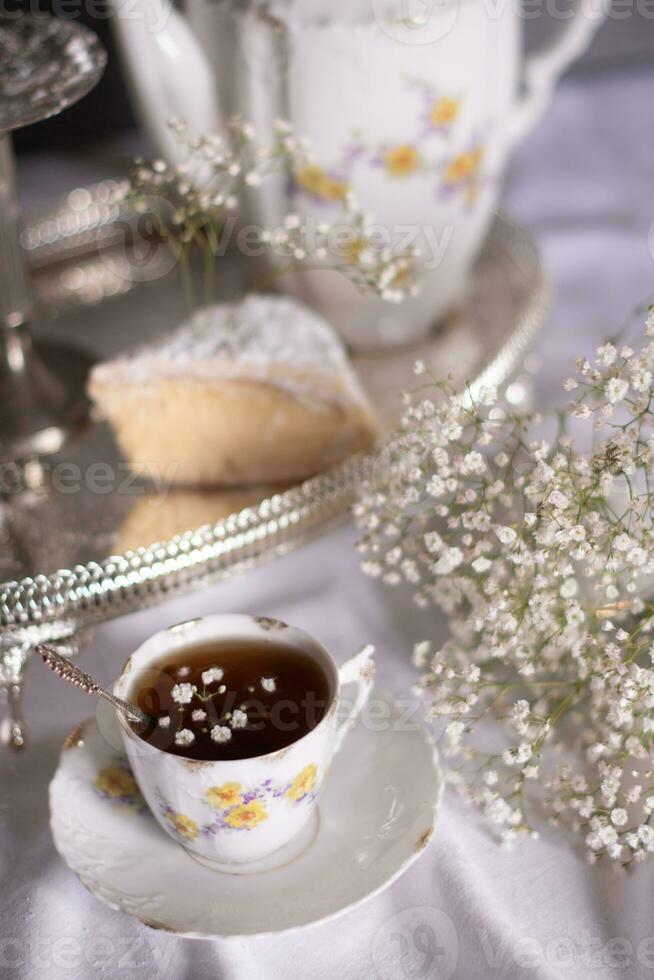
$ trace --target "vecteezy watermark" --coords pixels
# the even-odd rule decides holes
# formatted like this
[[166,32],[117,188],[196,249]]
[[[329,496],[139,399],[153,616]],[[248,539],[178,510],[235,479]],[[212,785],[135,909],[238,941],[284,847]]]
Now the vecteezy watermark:
[[554,972],[559,975],[577,976],[580,969],[596,971],[599,978],[615,971],[622,972],[637,965],[640,969],[654,972],[654,935],[635,940],[620,936],[604,937],[585,929],[577,934],[544,938],[529,935],[512,933],[492,936],[486,929],[478,929],[476,933],[485,965],[484,973],[504,976],[515,971]]
[[180,254],[174,243],[174,215],[172,205],[163,198],[148,196],[140,199],[138,209],[121,214],[114,226],[115,237],[110,248],[100,249],[100,256],[104,265],[114,277],[133,282],[153,282],[166,276],[177,266]]
[[458,935],[452,919],[441,909],[429,906],[406,908],[389,919],[375,932],[372,948],[372,960],[380,980],[429,980],[436,977],[440,980],[448,980],[454,975],[458,960]]
[[76,935],[49,935],[37,929],[30,929],[25,936],[4,936],[0,938],[0,969],[4,977],[21,976],[48,976],[47,971],[57,970],[70,971],[80,975],[107,971],[108,975],[129,976],[145,970],[150,977],[159,977],[161,966],[165,975],[168,952],[149,939],[148,930],[140,930],[134,935],[123,936],[95,934],[80,938]]
[[9,21],[22,17],[27,14],[35,18],[49,19],[53,16],[63,20],[76,20],[83,18],[86,22],[103,21],[116,16],[123,20],[142,23],[147,32],[155,34],[165,30],[173,7],[172,2],[151,2],[151,0],[46,0],[23,0],[19,3],[15,0],[0,0],[0,21]]
[[145,497],[155,506],[163,502],[171,491],[177,469],[177,463],[163,468],[157,465],[144,462],[139,465],[139,476],[135,475],[134,469],[124,462],[115,465],[102,461],[95,461],[84,467],[70,461],[51,463],[44,459],[40,467],[40,484],[31,483],[24,467],[13,461],[0,462],[0,498],[22,493],[28,489],[34,494],[42,493],[47,494],[54,492],[66,496],[72,496],[83,492],[101,496],[116,494]]
[[[654,975],[654,936],[602,936],[586,928],[571,934],[547,937],[525,934],[515,930],[499,933],[490,931],[484,927],[472,928],[466,922],[466,947],[472,962],[479,964],[476,975],[504,977],[516,973],[538,975],[548,973],[575,978],[581,969],[601,977],[638,969],[640,975]],[[388,919],[377,931],[373,939],[371,955],[379,980],[449,980],[456,972],[459,955],[459,940],[454,921],[441,909],[429,905],[406,908]]]
[[417,46],[431,44],[447,36],[454,27],[458,19],[461,0],[371,0],[373,10],[376,21],[385,33],[394,40],[404,44]]
[[463,3],[474,5],[477,15],[493,22],[500,21],[510,14],[521,20],[532,21],[544,18],[564,23],[579,15],[590,20],[597,20],[601,13],[610,20],[624,20],[636,15],[648,20],[654,19],[654,0],[565,0],[370,0],[376,21],[386,35],[401,43],[416,46],[431,44],[448,36],[459,20],[460,8]]
[[[328,225],[317,216],[305,215],[293,231],[291,245],[287,225],[269,229],[260,224],[243,222],[230,213],[217,230],[210,252],[216,260],[233,251],[248,259],[268,258],[283,274],[284,266],[299,256],[318,256],[328,269],[335,264],[346,264],[357,244],[351,224],[340,222]],[[114,276],[135,281],[153,281],[167,275],[177,264],[182,253],[172,225],[168,225],[170,208],[167,202],[151,198],[147,203],[141,202],[139,213],[125,216],[116,223],[117,237],[111,248],[100,252],[102,261]],[[420,266],[427,271],[439,269],[456,237],[456,227],[453,223],[433,224],[406,223],[393,225],[375,223],[366,227],[367,247],[378,251],[391,250],[403,254],[415,249]]]
[[[290,735],[312,729],[324,712],[325,705],[310,694],[298,701],[281,698],[270,708],[253,697],[246,699],[249,731],[262,731],[266,726]],[[386,698],[373,695],[362,709],[356,722],[357,726],[376,735],[389,732],[398,737],[424,730],[425,702],[419,697],[395,698],[392,702]],[[155,668],[148,668],[135,681],[134,689],[140,691],[139,704],[147,713],[159,718],[162,704],[155,688],[159,674]],[[100,699],[96,707],[96,718],[99,729],[108,743],[118,751],[122,751],[122,738],[115,725],[113,711]],[[230,711],[236,706],[235,694],[228,693],[226,698],[220,702],[220,715],[216,715],[216,708],[211,700],[202,703],[206,718],[201,721],[208,728],[218,723],[226,711]],[[340,694],[337,719],[343,723],[355,710],[355,701],[344,694]],[[158,743],[172,749],[176,728],[172,724],[171,728],[159,733]],[[169,739],[164,738],[164,734],[169,734]]]
[[561,22],[569,21],[578,14],[586,19],[595,20],[601,15],[614,20],[622,20],[632,16],[641,16],[647,19],[654,19],[654,0],[480,0],[480,8],[488,19],[498,22],[510,12],[519,19],[530,21],[545,18]]

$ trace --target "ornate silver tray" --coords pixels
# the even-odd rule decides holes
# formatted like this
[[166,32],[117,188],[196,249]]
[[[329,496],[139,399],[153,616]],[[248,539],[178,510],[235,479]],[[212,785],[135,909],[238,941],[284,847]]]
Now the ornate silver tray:
[[[10,715],[3,737],[18,747],[24,739],[19,707],[22,671],[32,645],[39,640],[69,640],[89,625],[137,610],[230,575],[301,545],[346,515],[360,483],[375,465],[375,455],[357,456],[326,473],[291,488],[259,488],[225,492],[165,492],[134,481],[117,452],[107,427],[97,424],[78,445],[43,465],[4,475],[5,502],[0,505],[0,680],[9,693]],[[537,251],[527,233],[499,216],[476,267],[466,306],[440,326],[429,339],[407,350],[356,356],[354,360],[365,386],[390,424],[399,411],[401,390],[412,385],[412,366],[419,357],[441,374],[451,373],[457,383],[503,385],[519,367],[543,321],[548,304],[548,288]],[[135,323],[140,343],[177,324],[185,312],[177,284],[164,278],[140,290],[127,274],[121,280],[120,263],[102,253],[117,247],[112,184],[77,194],[78,207],[64,206],[54,218],[42,215],[23,233],[42,300],[67,314],[46,324],[48,335],[90,345],[102,357],[133,344]],[[233,268],[231,282],[238,289],[238,268]],[[98,303],[90,317],[88,303]]]

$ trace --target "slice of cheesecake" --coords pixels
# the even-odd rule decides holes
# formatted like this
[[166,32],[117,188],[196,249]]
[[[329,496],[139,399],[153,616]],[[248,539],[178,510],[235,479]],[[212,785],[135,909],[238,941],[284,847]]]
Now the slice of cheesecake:
[[313,475],[374,444],[377,434],[377,420],[336,335],[325,321],[294,300],[282,297],[253,295],[236,304],[220,304],[202,310],[156,345],[98,366],[91,373],[88,392],[112,427],[119,445],[134,471],[151,473],[156,466],[170,483],[197,486],[296,481]]

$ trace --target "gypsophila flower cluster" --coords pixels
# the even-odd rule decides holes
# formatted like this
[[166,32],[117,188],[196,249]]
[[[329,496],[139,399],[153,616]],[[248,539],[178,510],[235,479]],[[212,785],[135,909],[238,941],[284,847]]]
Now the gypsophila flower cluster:
[[425,640],[414,647],[414,664],[421,670],[420,690],[428,695],[430,716],[440,725],[454,785],[488,817],[504,841],[535,833],[542,818],[573,829],[583,838],[591,862],[605,855],[626,866],[654,853],[654,604],[650,599],[654,568],[654,312],[650,311],[639,351],[604,343],[592,361],[581,359],[564,387],[575,398],[560,416],[550,439],[541,439],[546,420],[513,414],[498,405],[496,393],[488,388],[456,395],[447,384],[428,383],[408,399],[401,429],[388,446],[385,463],[365,489],[356,509],[364,571],[390,585],[409,584],[419,607],[435,604],[448,613],[451,637],[440,648]]
[[[137,159],[125,193],[133,209],[153,220],[159,237],[167,242],[183,266],[187,267],[192,246],[200,246],[205,256],[208,301],[213,283],[213,260],[225,251],[226,225],[248,192],[255,193],[269,178],[287,180],[292,189],[295,177],[312,163],[306,142],[296,137],[287,121],[277,120],[270,143],[260,142],[253,126],[234,116],[223,135],[190,136],[183,121],[171,121],[170,126],[178,144],[181,162],[173,166],[160,159],[149,164]],[[320,220],[293,212],[284,216],[275,228],[249,228],[248,250],[271,257],[274,278],[307,267],[337,270],[363,291],[375,293],[388,302],[400,302],[417,291],[418,252],[415,247],[397,248],[379,240],[379,229],[374,227],[372,216],[361,209],[351,191],[343,194],[334,220]]]

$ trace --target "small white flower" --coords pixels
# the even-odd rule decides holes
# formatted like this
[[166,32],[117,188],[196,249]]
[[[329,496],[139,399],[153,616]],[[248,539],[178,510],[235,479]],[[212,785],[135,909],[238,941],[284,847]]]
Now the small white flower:
[[436,531],[431,531],[424,535],[424,542],[427,549],[430,553],[437,553],[443,549],[443,541],[440,535]]
[[210,735],[212,740],[220,745],[230,741],[232,737],[232,733],[229,727],[220,725],[216,725],[212,727]]
[[619,402],[624,398],[628,391],[629,386],[627,380],[616,377],[610,380],[606,385],[604,390],[608,401],[612,404]]
[[246,728],[248,721],[248,717],[245,711],[239,709],[235,709],[231,718],[231,727],[235,729]]
[[159,718],[158,721],[158,726],[162,728],[169,728],[171,723],[171,717],[166,715]]
[[611,819],[613,823],[617,826],[623,826],[627,822],[628,816],[626,810],[622,808],[614,808],[611,812]]
[[426,487],[426,491],[429,496],[436,498],[440,496],[444,493],[446,488],[444,480],[439,475],[433,475],[430,479]]
[[452,441],[459,439],[463,431],[462,426],[453,420],[447,420],[443,425],[441,431],[445,439]]
[[191,715],[192,720],[196,722],[201,722],[206,720],[207,716],[206,712],[202,709],[194,709]]
[[513,545],[518,537],[515,530],[509,527],[499,527],[496,532],[498,538],[502,544],[509,546]]
[[486,466],[483,456],[477,451],[471,451],[464,457],[462,465],[462,472],[465,474],[480,474],[484,473]]
[[225,672],[220,667],[212,667],[207,670],[202,672],[201,678],[204,685],[208,685],[214,682],[222,681]]
[[447,575],[461,564],[463,560],[463,553],[459,548],[455,547],[444,550],[437,562],[433,566],[434,573],[438,575]]
[[631,386],[635,391],[640,392],[648,391],[652,383],[652,375],[650,371],[642,369],[631,372],[630,379]]
[[561,587],[560,593],[563,598],[573,598],[577,593],[579,587],[575,578],[568,578]]
[[274,678],[265,678],[261,677],[261,687],[267,692],[271,693],[275,691],[277,686]]
[[185,704],[190,703],[196,690],[195,686],[189,683],[182,683],[172,686],[171,695],[174,701],[179,704]]
[[463,722],[459,721],[453,721],[446,724],[445,732],[451,748],[457,747],[460,743],[465,727]]
[[189,729],[181,729],[180,731],[176,732],[174,741],[176,745],[183,746],[189,746],[195,741],[195,734]]
[[626,559],[629,564],[635,567],[641,567],[647,560],[647,552],[642,548],[638,547],[634,547],[626,554]]
[[415,375],[420,376],[426,374],[426,367],[424,361],[420,360],[417,360],[414,365],[414,371]]
[[564,510],[569,505],[569,498],[560,491],[554,489],[549,496],[549,502],[555,507],[560,510]]
[[177,669],[176,674],[177,677],[182,678],[189,676],[191,672],[191,668],[188,666],[182,666]]
[[478,574],[482,574],[487,571],[492,567],[492,562],[488,559],[484,557],[479,557],[472,562],[472,567]]
[[614,345],[608,343],[597,348],[596,359],[598,364],[603,367],[609,367],[616,361],[617,351]]
[[415,644],[413,650],[412,662],[416,667],[421,668],[426,666],[429,659],[431,648],[431,644],[427,641],[422,641]]

